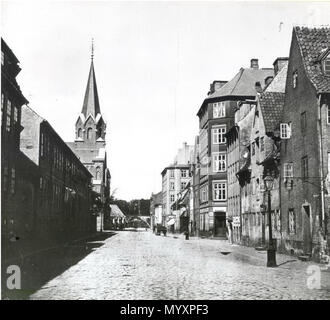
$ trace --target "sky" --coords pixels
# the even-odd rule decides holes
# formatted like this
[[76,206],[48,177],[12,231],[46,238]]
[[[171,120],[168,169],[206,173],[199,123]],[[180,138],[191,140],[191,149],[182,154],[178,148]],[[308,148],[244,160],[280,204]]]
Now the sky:
[[1,35],[20,61],[21,71],[17,78],[19,84],[31,107],[49,122],[65,141],[73,141],[75,137],[75,123],[81,110],[90,66],[91,41],[94,37],[94,61],[101,111],[107,122],[107,144],[108,164],[112,177],[111,188],[117,198],[124,199],[149,198],[151,194],[161,191],[161,170],[172,163],[177,152],[184,142],[192,145],[199,130],[197,112],[208,92],[210,83],[214,80],[231,80],[241,67],[249,67],[251,58],[259,58],[259,67],[271,67],[276,57],[289,56],[292,28],[295,24],[314,26],[330,24],[330,3],[312,2],[249,2],[225,2],[221,1],[207,2],[166,2],[56,1],[1,1]]

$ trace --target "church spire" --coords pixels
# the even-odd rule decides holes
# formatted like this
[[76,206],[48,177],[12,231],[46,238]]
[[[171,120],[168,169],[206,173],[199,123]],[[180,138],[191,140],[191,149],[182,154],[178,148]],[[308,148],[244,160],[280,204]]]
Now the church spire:
[[92,38],[91,60],[91,62],[90,69],[88,79],[82,110],[82,112],[86,118],[91,114],[94,118],[94,120],[99,112],[100,114],[100,109],[97,89],[96,80],[93,61],[94,57],[94,42]]

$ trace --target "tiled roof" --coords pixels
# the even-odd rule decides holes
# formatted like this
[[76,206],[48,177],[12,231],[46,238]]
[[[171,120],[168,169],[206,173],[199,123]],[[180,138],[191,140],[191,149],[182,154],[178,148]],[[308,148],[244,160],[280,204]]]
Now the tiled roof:
[[120,209],[117,205],[112,204],[110,205],[111,211],[110,216],[113,217],[117,217],[121,218],[125,217],[125,215]]
[[272,132],[277,126],[281,120],[282,112],[283,112],[284,100],[285,94],[280,92],[265,92],[260,95],[259,99],[259,103],[263,118],[266,132]]
[[296,26],[294,29],[300,50],[303,61],[304,66],[308,77],[316,89],[318,93],[326,92],[330,92],[330,77],[323,74],[319,57],[326,49],[330,48],[330,27],[312,28],[304,27],[300,27]]

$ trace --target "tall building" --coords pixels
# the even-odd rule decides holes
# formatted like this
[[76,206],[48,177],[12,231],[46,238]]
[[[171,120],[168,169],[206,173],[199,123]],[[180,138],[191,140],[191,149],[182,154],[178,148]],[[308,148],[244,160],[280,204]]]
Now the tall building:
[[36,166],[24,154],[20,152],[20,136],[23,129],[21,121],[21,112],[22,106],[28,102],[22,93],[20,87],[15,79],[21,70],[18,59],[5,41],[1,37],[1,231],[3,247],[3,253],[8,256],[8,252],[4,249],[9,242],[10,238],[16,238],[23,239],[32,234],[33,230],[35,214],[36,200],[35,186],[38,184],[38,171]]
[[330,200],[329,194],[330,150],[330,28],[319,28],[293,27],[287,76],[285,100],[281,126],[281,173],[283,177],[281,184],[282,237],[284,238],[284,246],[287,251],[296,254],[301,254],[311,256],[315,259],[319,259],[329,245]]
[[[238,104],[235,113],[235,126],[230,129],[227,135],[228,169],[228,216],[232,222],[233,236],[234,243],[242,243],[246,245],[264,245],[266,240],[267,233],[265,209],[265,197],[263,185],[263,166],[261,165],[264,161],[271,162],[271,155],[276,146],[273,141],[274,131],[279,124],[283,108],[285,86],[287,71],[288,58],[277,58],[273,64],[275,74],[274,78],[269,78],[263,92],[257,95],[256,100],[247,100]],[[272,191],[273,199],[273,205],[277,201],[275,212],[277,218],[279,211],[279,190],[277,182],[277,187]]]
[[39,175],[38,184],[33,193],[38,195],[37,208],[34,222],[35,226],[34,230],[36,235],[48,240],[68,240],[73,239],[90,234],[96,231],[96,220],[91,211],[91,174],[84,166],[48,122],[28,106],[24,105],[22,108],[22,124],[24,128],[21,134],[21,141],[20,146],[21,150],[29,160],[37,166]]
[[178,151],[173,164],[163,169],[162,174],[162,188],[163,218],[162,224],[166,226],[169,222],[171,226],[171,231],[179,230],[179,225],[175,225],[171,223],[174,222],[173,211],[171,210],[171,206],[178,198],[179,193],[184,190],[186,186],[190,181],[190,169],[191,153],[194,148],[186,143],[184,143],[182,148]]
[[254,99],[259,91],[260,93],[274,73],[272,68],[259,68],[258,59],[252,59],[250,68],[241,68],[234,78],[228,82],[222,81],[217,81],[211,85],[211,89],[208,96],[203,102],[197,114],[199,121],[200,160],[201,164],[200,175],[200,184],[199,188],[200,192],[200,233],[207,236],[226,237],[226,219],[228,195],[227,188],[227,155],[226,134],[231,127],[234,126],[234,115],[238,102]]
[[107,165],[106,138],[106,123],[101,112],[96,81],[93,59],[93,53],[92,55],[90,69],[82,109],[75,124],[75,141],[66,143],[74,151],[77,156],[93,176],[92,183],[93,189],[100,197],[104,209],[101,214],[109,213],[110,181],[111,177],[109,169]]

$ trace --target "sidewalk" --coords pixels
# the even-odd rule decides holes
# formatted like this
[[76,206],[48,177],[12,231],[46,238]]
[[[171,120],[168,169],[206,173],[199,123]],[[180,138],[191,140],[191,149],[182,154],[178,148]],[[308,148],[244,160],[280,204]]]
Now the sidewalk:
[[76,243],[80,241],[87,240],[96,237],[101,236],[104,232],[95,231],[95,233],[81,237],[76,239],[72,239],[67,241],[57,241],[46,239],[37,238],[29,239],[21,239],[17,241],[10,243],[6,248],[2,248],[2,252],[1,257],[2,263],[7,264],[11,262],[19,260],[23,260],[30,256],[32,256],[44,252],[67,246],[71,244]]
[[[267,262],[267,250],[259,251],[253,247],[249,247],[236,244],[229,244],[227,240],[223,240],[208,238],[203,238],[192,236],[189,237],[189,240],[185,240],[185,234],[173,234],[171,233],[166,236],[183,241],[190,242],[197,246],[202,250],[213,250],[225,256],[229,259],[236,259],[253,265],[262,266],[266,266]],[[276,258],[277,266],[280,267],[290,268],[293,267],[296,269],[306,269],[310,265],[316,265],[322,268],[326,266],[323,264],[317,263],[313,261],[308,261],[304,262],[298,259],[298,257],[280,253],[276,253]],[[330,272],[330,268],[328,268],[329,273]]]

